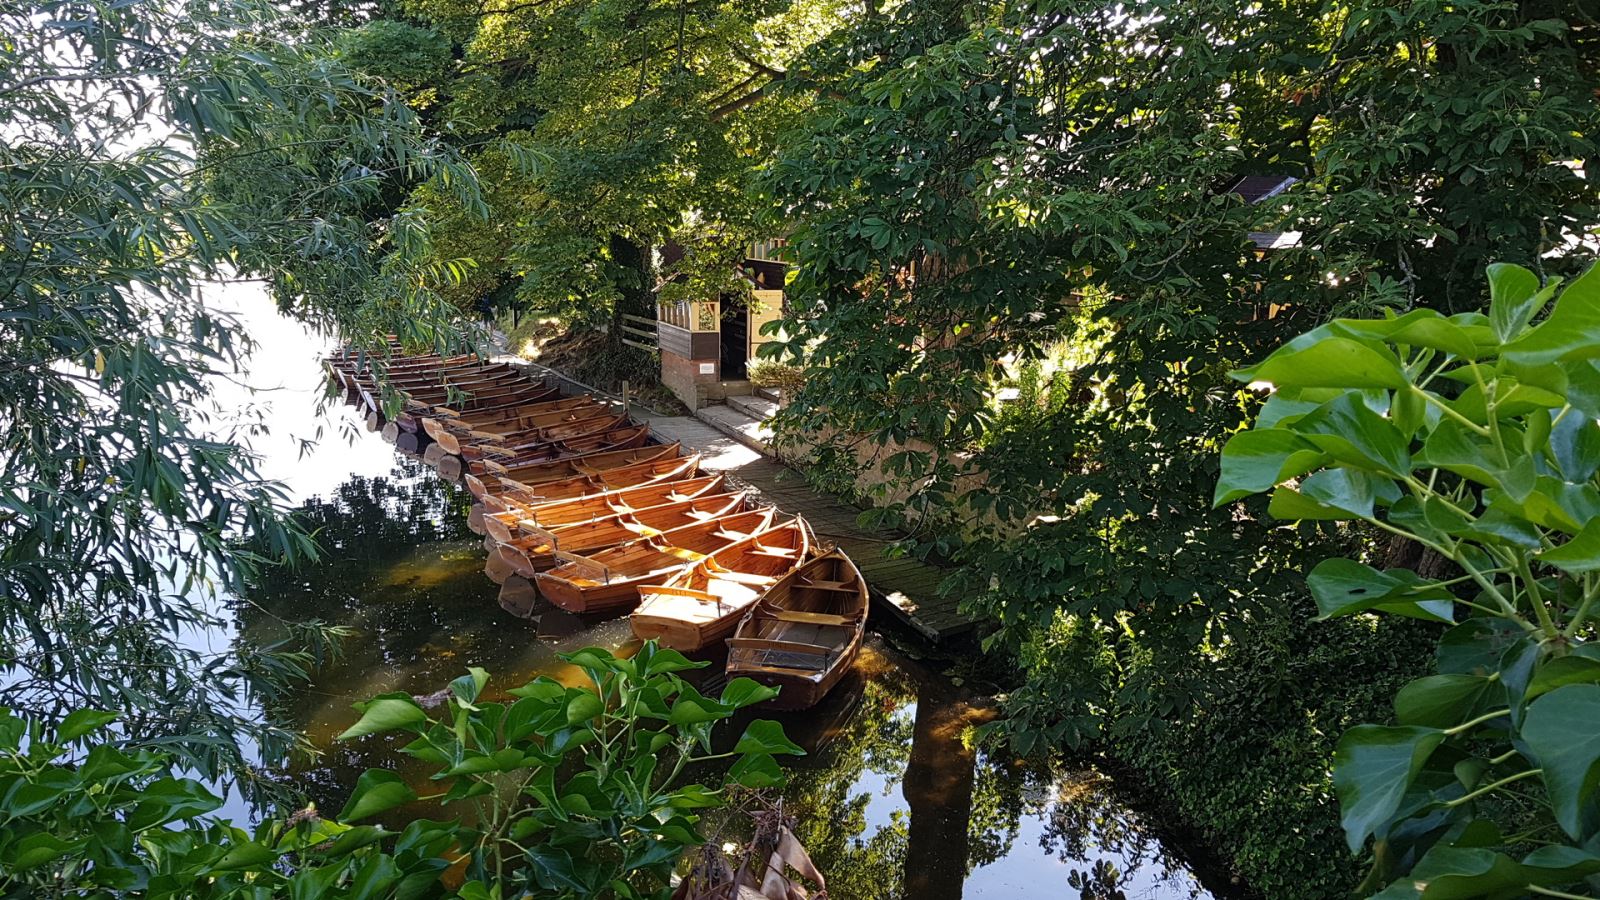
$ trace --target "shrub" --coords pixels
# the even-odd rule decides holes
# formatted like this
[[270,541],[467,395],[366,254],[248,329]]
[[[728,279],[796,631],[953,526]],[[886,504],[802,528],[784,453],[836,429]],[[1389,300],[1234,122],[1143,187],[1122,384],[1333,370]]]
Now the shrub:
[[1600,564],[1600,269],[1594,266],[1555,297],[1560,279],[1546,283],[1520,266],[1489,266],[1490,310],[1445,316],[1428,308],[1381,320],[1336,320],[1294,339],[1236,377],[1274,389],[1252,428],[1235,435],[1224,449],[1217,504],[1268,492],[1274,518],[1365,523],[1425,547],[1452,565],[1445,578],[1338,558],[1322,561],[1306,577],[1322,619],[1379,614],[1448,624],[1434,654],[1438,673],[1410,681],[1394,697],[1393,725],[1361,724],[1343,732],[1331,759],[1346,841],[1353,852],[1372,845],[1372,866],[1364,888],[1387,900],[1430,897],[1584,896],[1600,883],[1600,649],[1593,642]]
[[[703,696],[675,673],[705,665],[647,643],[631,659],[590,648],[564,658],[584,673],[592,687],[568,687],[546,676],[510,691],[510,704],[481,700],[488,674],[474,668],[435,695],[384,694],[358,706],[363,715],[340,739],[392,732],[410,738],[401,751],[439,768],[424,796],[392,770],[366,771],[335,822],[308,809],[247,831],[211,817],[223,802],[200,783],[174,775],[172,757],[152,750],[122,750],[108,740],[113,714],[84,710],[73,713],[54,731],[0,709],[0,896],[196,898],[456,896],[476,900],[531,893],[552,898],[665,898],[672,870],[683,852],[704,842],[696,827],[701,811],[723,805],[721,789],[684,781],[688,763],[732,759],[728,777],[751,788],[775,785],[782,779],[773,755],[802,753],[773,721],[754,720],[730,751],[713,750],[713,727],[740,709],[776,694],[748,679],[734,679],[717,699]],[[415,818],[399,831],[358,823],[399,807],[428,802],[473,815],[439,821]],[[461,876],[460,887],[447,891],[441,880],[448,868]]]
[[777,389],[789,395],[805,384],[805,370],[802,366],[769,359],[757,359],[750,362],[747,369],[748,380],[754,387]]

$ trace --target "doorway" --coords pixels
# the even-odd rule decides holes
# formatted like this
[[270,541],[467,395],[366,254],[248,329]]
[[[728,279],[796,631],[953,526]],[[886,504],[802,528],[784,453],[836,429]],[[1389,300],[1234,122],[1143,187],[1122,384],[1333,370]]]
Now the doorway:
[[747,369],[749,348],[749,320],[748,311],[742,303],[731,302],[725,298],[721,304],[722,310],[720,326],[720,370],[722,380],[746,380],[748,373]]

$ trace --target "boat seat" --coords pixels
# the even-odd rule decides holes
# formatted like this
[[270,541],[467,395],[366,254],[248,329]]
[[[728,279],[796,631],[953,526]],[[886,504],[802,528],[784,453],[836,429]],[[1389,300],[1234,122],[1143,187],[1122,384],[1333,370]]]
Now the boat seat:
[[[759,672],[783,675],[794,675],[809,678],[815,678],[822,672],[824,667],[819,665],[777,665],[770,663],[737,663],[732,670],[736,674],[747,672]],[[800,659],[794,662],[801,663]]]
[[802,579],[797,582],[798,586],[820,590],[841,592],[853,594],[857,592],[857,587],[854,582],[850,582]]
[[768,586],[776,582],[777,578],[727,570],[713,572],[711,577],[718,580],[724,580],[742,584],[757,586]]
[[726,644],[733,649],[763,651],[770,651],[828,657],[835,653],[835,647],[793,641],[761,638],[742,638],[734,637],[727,639]]
[[796,610],[777,609],[765,612],[766,616],[780,621],[825,626],[850,626],[855,624],[857,620],[853,617],[819,613],[815,613]]

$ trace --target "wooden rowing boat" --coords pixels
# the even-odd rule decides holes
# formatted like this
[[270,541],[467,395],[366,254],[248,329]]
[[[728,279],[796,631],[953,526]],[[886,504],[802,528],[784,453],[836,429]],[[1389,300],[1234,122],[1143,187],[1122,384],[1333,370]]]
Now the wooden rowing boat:
[[435,407],[458,408],[469,402],[482,404],[492,400],[517,398],[521,395],[530,395],[545,390],[543,383],[529,378],[521,373],[512,373],[504,377],[470,382],[455,382],[426,389],[407,389],[402,391],[403,405],[408,409],[430,409]]
[[[545,446],[541,452],[512,457],[499,456],[492,459],[487,456],[466,462],[460,455],[446,454],[440,459],[437,467],[441,476],[453,481],[467,471],[480,475],[496,467],[502,470],[531,463],[556,461],[565,458],[644,446],[651,438],[648,424],[623,427],[585,436],[561,439]],[[504,465],[494,460],[504,460]]]
[[810,528],[799,516],[788,522],[730,544],[683,569],[672,579],[639,587],[640,605],[630,616],[630,624],[636,636],[684,652],[697,652],[730,636],[742,617],[772,585],[804,563],[811,547]]
[[564,438],[545,443],[512,450],[494,445],[476,447],[472,458],[465,458],[459,455],[448,455],[440,464],[441,475],[446,472],[445,462],[455,460],[458,473],[464,471],[481,477],[486,474],[506,472],[526,466],[554,461],[568,457],[641,446],[649,441],[649,427],[645,425],[623,425],[586,435]]
[[542,494],[540,486],[548,482],[595,476],[652,462],[669,462],[677,457],[681,448],[680,442],[601,452],[514,468],[485,475],[469,474],[465,479],[467,487],[474,497],[491,505],[495,504],[494,494],[503,491],[517,495]]
[[[436,440],[425,428],[427,421],[437,418],[455,418],[467,411],[472,411],[486,406],[491,407],[500,402],[499,397],[481,401],[474,398],[462,399],[453,409],[442,406],[424,407],[415,407],[399,412],[385,427],[397,432],[402,431],[419,435],[421,440]],[[542,387],[529,393],[520,391],[514,395],[516,403],[539,403],[558,395],[558,389],[554,387]],[[458,449],[460,445],[453,437],[448,443]]]
[[[475,459],[482,453],[467,453],[469,449],[484,445],[500,446],[505,436],[499,432],[488,431],[472,426],[450,424],[462,420],[450,417],[424,419],[423,426],[431,438],[445,446],[447,452]],[[540,412],[527,413],[518,418],[518,431],[529,433],[542,432],[553,427],[593,419],[607,410],[588,397],[553,401],[561,406]],[[549,407],[550,402],[535,405]]]
[[570,497],[523,505],[509,511],[485,515],[482,522],[486,535],[502,543],[512,542],[525,526],[547,529],[551,527],[573,524],[718,492],[725,475],[687,475],[671,480],[660,480],[623,488],[595,491]]
[[531,425],[510,435],[490,436],[467,442],[461,442],[459,455],[468,460],[475,460],[489,456],[499,459],[515,459],[548,452],[549,445],[560,441],[584,437],[630,426],[632,421],[627,415],[614,413],[597,405],[576,410],[576,417],[556,417],[554,421],[539,425]]
[[440,414],[428,417],[424,424],[426,432],[437,441],[446,433],[467,434],[479,431],[495,434],[503,433],[505,423],[521,423],[524,419],[564,410],[575,410],[598,406],[598,402],[589,394],[526,402],[486,409],[471,409],[459,411],[458,415]]
[[499,584],[507,574],[517,574],[527,578],[556,564],[555,552],[591,553],[644,537],[649,537],[680,527],[732,514],[743,509],[749,491],[705,495],[617,513],[567,525],[538,526],[519,522],[519,529],[524,535],[499,544],[491,554],[486,573]]
[[699,453],[686,457],[666,457],[625,465],[592,469],[583,474],[526,485],[516,482],[508,482],[501,485],[502,493],[485,495],[483,502],[485,516],[514,511],[555,500],[565,500],[658,482],[668,482],[696,476],[702,458]]
[[[861,649],[868,613],[868,593],[865,579],[847,555],[836,549],[803,564],[773,584],[741,620],[727,643],[729,650],[726,671],[729,678],[746,677],[781,690],[778,696],[764,704],[777,709],[804,709],[815,705],[847,674]],[[704,603],[696,598],[678,597],[673,600],[683,604]]]
[[739,544],[771,529],[777,510],[769,506],[674,529],[655,536],[626,543],[592,555],[580,555],[555,550],[560,563],[550,571],[537,573],[535,580],[541,594],[557,606],[578,613],[611,613],[629,609],[639,600],[639,586],[667,580],[683,569],[729,546]]
[[558,387],[539,384],[535,388],[483,397],[462,397],[449,406],[441,403],[430,406],[412,406],[398,413],[396,418],[405,430],[412,431],[425,427],[426,422],[434,419],[453,420],[468,414],[491,414],[502,410],[533,406],[558,400],[560,396]]

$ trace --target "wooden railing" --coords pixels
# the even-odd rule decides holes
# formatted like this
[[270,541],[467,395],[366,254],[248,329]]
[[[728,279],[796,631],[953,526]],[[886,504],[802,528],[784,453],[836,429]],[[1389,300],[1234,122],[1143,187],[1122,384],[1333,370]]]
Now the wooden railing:
[[720,332],[721,304],[716,300],[708,301],[683,301],[673,304],[658,304],[658,319],[660,323],[672,326],[693,332]]
[[656,320],[629,314],[622,314],[620,327],[622,332],[621,342],[627,345],[651,352],[656,352],[660,349]]

